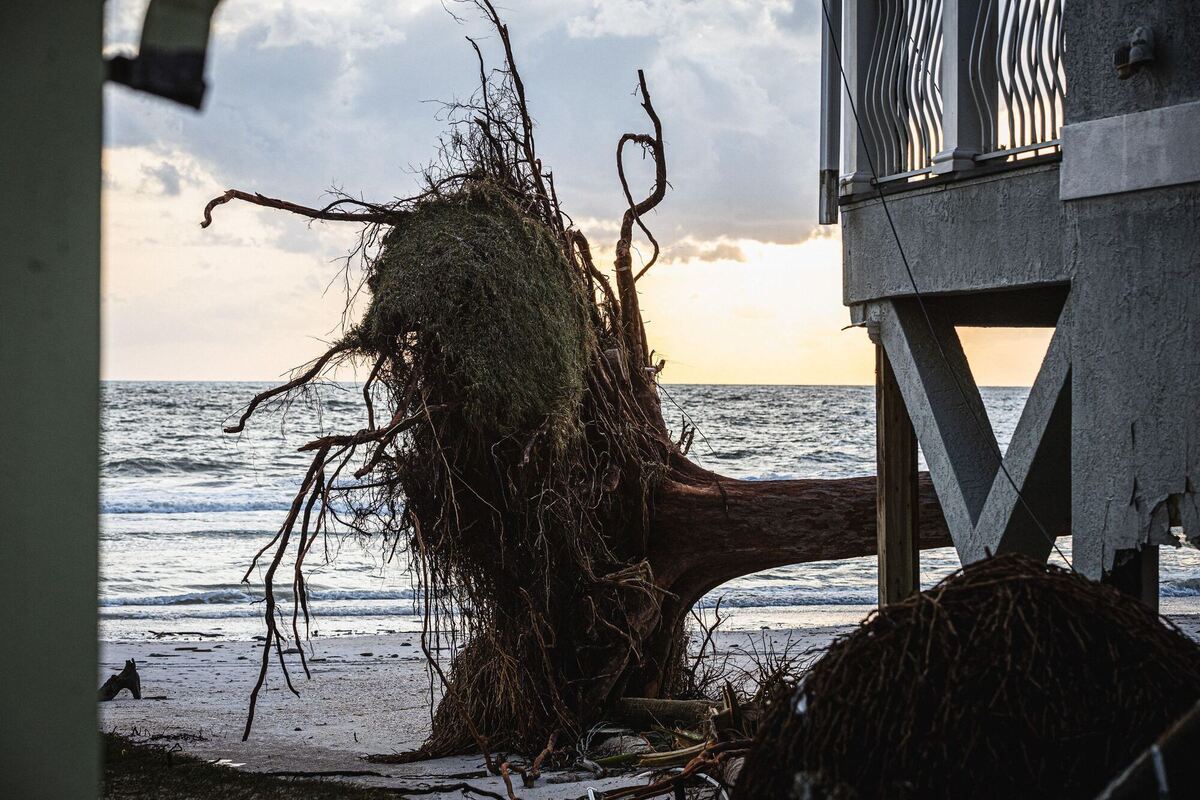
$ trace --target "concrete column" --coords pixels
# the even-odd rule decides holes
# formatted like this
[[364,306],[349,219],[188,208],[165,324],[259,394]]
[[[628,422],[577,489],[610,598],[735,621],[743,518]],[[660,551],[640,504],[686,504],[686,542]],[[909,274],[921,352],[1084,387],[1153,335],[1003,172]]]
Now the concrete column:
[[0,798],[96,798],[99,758],[96,709],[97,673],[97,618],[99,338],[102,33],[103,4],[94,0],[16,1],[5,4],[0,29],[0,171],[4,184],[0,197],[0,436],[5,453],[0,462],[0,642],[0,763]]
[[844,195],[870,191],[873,176],[866,137],[861,135],[854,116],[854,110],[863,117],[870,102],[867,68],[879,24],[879,0],[844,0],[843,9],[844,26],[842,64],[851,95],[843,116],[843,172],[840,181],[840,192]]
[[933,157],[932,172],[940,174],[970,169],[975,166],[974,157],[990,149],[991,113],[985,113],[989,102],[994,106],[997,101],[997,80],[995,68],[996,28],[996,0],[945,0],[943,16],[943,41],[941,81],[943,136],[943,150]]
[[900,390],[883,345],[876,344],[877,512],[879,603],[881,607],[904,599],[919,590],[918,486],[917,469],[917,438]]

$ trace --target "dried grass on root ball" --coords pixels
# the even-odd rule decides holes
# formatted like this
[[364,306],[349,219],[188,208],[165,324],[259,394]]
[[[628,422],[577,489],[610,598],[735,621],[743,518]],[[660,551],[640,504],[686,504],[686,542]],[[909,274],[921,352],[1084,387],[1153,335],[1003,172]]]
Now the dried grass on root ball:
[[526,215],[500,188],[486,183],[468,184],[454,194],[428,199],[396,219],[366,280],[372,301],[354,333],[372,354],[385,351],[404,335],[422,339],[438,362],[425,364],[425,375],[438,374],[444,399],[459,403],[466,424],[493,439],[547,426],[563,439],[571,433],[583,394],[593,336],[585,297],[553,229]]
[[817,796],[856,798],[1041,798],[1091,797],[1200,697],[1200,645],[1132,598],[1075,574],[1019,555],[992,558],[958,572],[930,590],[874,613],[855,631],[837,640],[809,672],[792,703],[780,703],[760,730],[740,782],[738,798],[788,798],[805,782],[818,788]]

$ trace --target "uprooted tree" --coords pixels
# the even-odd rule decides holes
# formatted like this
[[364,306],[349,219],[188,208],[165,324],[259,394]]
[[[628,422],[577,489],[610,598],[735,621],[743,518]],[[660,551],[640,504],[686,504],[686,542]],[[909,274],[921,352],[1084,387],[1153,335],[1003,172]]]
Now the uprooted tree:
[[[553,734],[563,741],[598,719],[622,696],[668,697],[678,686],[686,613],[706,592],[735,577],[779,565],[873,554],[876,548],[874,478],[742,482],[711,473],[685,458],[694,430],[673,437],[664,421],[656,382],[664,362],[654,362],[639,308],[637,283],[660,253],[645,217],[663,201],[668,184],[663,132],[644,75],[638,72],[638,92],[651,132],[624,134],[617,144],[617,175],[626,200],[612,274],[595,265],[590,244],[560,205],[552,173],[541,163],[508,32],[488,0],[477,2],[504,47],[504,68],[487,72],[479,46],[480,88],[470,101],[450,106],[450,129],[418,195],[382,205],[342,196],[319,209],[232,189],[209,203],[203,226],[217,206],[236,199],[321,220],[360,223],[365,311],[327,351],[284,384],[254,397],[228,433],[240,432],[259,408],[291,397],[344,363],[355,363],[365,371],[363,428],[316,439],[303,447],[314,455],[280,530],[254,560],[265,559],[266,646],[246,725],[274,654],[287,675],[282,645],[308,622],[303,563],[317,539],[333,531],[373,538],[386,548],[408,551],[424,611],[422,642],[428,656],[434,636],[450,636],[457,645],[447,671],[431,656],[444,688],[424,755],[503,748],[536,753]],[[649,194],[636,200],[625,175],[625,152],[640,149],[653,161],[655,177]],[[928,480],[922,484],[922,547],[950,542]],[[294,601],[289,622],[275,599],[278,572],[288,558]],[[632,240],[640,230],[653,252],[635,271]]]

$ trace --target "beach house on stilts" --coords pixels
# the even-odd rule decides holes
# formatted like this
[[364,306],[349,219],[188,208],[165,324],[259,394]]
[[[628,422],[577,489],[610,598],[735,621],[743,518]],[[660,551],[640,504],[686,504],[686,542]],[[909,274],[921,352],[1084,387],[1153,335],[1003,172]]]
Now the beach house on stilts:
[[[1047,559],[1058,536],[1071,535],[1074,569],[1157,603],[1158,547],[1185,536],[1200,540],[1200,105],[1200,3],[1177,0],[824,0],[820,222],[841,225],[845,305],[876,345],[880,601],[887,604],[917,587],[916,450],[921,446],[960,559],[966,563],[1009,551]],[[1054,333],[1007,451],[1001,454],[955,326],[1054,327]]]

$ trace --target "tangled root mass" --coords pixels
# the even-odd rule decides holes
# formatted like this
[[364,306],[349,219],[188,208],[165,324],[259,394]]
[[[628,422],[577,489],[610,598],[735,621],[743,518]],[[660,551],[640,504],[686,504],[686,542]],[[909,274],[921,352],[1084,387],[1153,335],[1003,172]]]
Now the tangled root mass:
[[802,783],[820,787],[815,796],[846,798],[1091,798],[1200,697],[1200,646],[1134,599],[1068,571],[1011,554],[973,565],[906,601],[883,608],[839,641],[812,667],[793,702],[779,704],[761,728],[739,784],[739,798],[793,797],[798,772]]
[[[536,753],[556,734],[568,742],[618,698],[643,660],[641,644],[660,625],[663,595],[646,560],[650,494],[678,449],[667,434],[657,402],[631,269],[617,267],[616,289],[592,261],[590,246],[559,206],[552,177],[534,151],[532,127],[506,29],[487,0],[479,2],[505,47],[505,70],[481,71],[480,93],[469,103],[451,107],[451,133],[419,196],[379,206],[344,196],[319,210],[232,189],[205,208],[205,227],[217,206],[236,199],[324,220],[366,222],[362,244],[376,246],[365,261],[366,309],[340,340],[288,383],[256,396],[229,432],[238,433],[261,405],[287,400],[347,361],[366,370],[364,427],[313,440],[302,448],[314,456],[280,531],[253,560],[268,556],[265,577],[267,640],[244,734],[250,734],[257,697],[274,654],[288,676],[283,641],[300,638],[308,621],[304,561],[318,537],[349,532],[409,555],[423,607],[422,643],[443,689],[423,755],[507,749]],[[662,199],[666,177],[660,168],[650,198],[629,209],[616,250],[628,254],[634,222]],[[275,581],[287,556],[293,557],[291,631],[275,598]],[[628,134],[662,165],[661,129],[639,72],[642,105],[655,124],[655,135]],[[452,655],[448,676],[438,655],[446,645]]]

